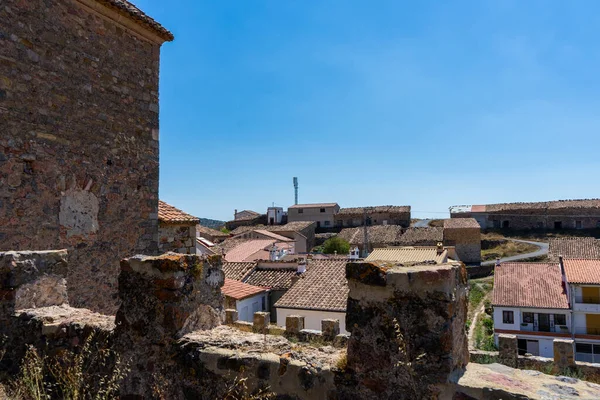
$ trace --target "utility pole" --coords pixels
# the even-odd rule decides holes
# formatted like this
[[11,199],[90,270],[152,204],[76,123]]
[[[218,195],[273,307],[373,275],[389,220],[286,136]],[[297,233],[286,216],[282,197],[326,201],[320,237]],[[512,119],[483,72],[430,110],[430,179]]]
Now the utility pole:
[[368,236],[367,219],[367,212],[372,210],[374,208],[370,207],[364,207],[363,210],[363,249],[362,254],[363,258],[364,258],[368,257],[369,251],[369,240]]

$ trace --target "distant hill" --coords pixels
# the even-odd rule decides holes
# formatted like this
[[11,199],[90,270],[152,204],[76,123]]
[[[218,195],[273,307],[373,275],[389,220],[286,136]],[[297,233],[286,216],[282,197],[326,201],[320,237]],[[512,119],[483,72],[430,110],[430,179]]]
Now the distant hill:
[[219,229],[225,225],[225,221],[211,219],[205,218],[200,218],[200,225],[210,228],[215,229]]

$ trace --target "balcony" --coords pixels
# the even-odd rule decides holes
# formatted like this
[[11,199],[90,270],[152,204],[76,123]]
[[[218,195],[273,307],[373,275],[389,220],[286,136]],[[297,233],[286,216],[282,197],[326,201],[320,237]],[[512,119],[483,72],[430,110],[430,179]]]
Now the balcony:
[[600,328],[582,327],[576,327],[575,329],[575,333],[577,334],[590,335],[596,335],[600,336]]
[[575,296],[575,304],[573,305],[574,311],[587,312],[600,312],[600,298],[596,297]]
[[530,332],[541,332],[564,333],[569,333],[569,327],[564,325],[555,325],[554,328],[547,326],[540,327],[539,325],[535,325],[532,323],[521,323],[520,328],[521,331]]

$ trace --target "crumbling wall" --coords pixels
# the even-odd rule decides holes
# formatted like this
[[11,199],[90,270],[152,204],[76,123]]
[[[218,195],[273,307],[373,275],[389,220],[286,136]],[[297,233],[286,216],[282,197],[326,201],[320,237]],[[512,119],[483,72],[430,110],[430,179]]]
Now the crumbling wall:
[[481,261],[481,232],[479,227],[449,228],[444,227],[444,245],[451,246],[455,246],[456,252],[458,257],[462,262],[472,264],[479,264]]
[[196,225],[182,224],[167,224],[160,222],[159,225],[159,253],[165,253],[170,251],[185,254],[196,254]]
[[71,304],[113,314],[117,309],[117,279],[120,259],[133,254],[155,254],[158,250],[157,208],[158,204],[158,76],[160,44],[140,38],[122,25],[89,10],[78,1],[64,0],[3,0],[0,9],[0,115],[3,124],[0,139],[0,250],[53,249],[69,249],[68,291]]

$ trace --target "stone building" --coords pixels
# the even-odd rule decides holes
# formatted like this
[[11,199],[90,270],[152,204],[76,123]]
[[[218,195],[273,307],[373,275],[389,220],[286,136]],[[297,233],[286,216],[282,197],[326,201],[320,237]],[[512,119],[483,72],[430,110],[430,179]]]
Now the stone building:
[[288,207],[288,222],[303,221],[311,221],[316,222],[317,228],[332,228],[334,225],[334,216],[339,212],[340,208],[337,203],[316,203],[312,204],[298,204]]
[[563,200],[543,202],[519,203],[508,203],[484,205],[460,206],[454,206],[450,208],[451,218],[475,218],[480,225],[482,229],[502,229],[525,230],[533,229],[550,230],[575,229],[593,229],[600,228],[600,199],[584,199],[582,200]]
[[444,238],[443,242],[445,246],[454,246],[459,259],[466,264],[479,264],[481,261],[481,236],[480,227],[476,220],[472,218],[460,218],[456,219],[448,219],[444,220],[443,234]]
[[164,253],[170,251],[185,254],[196,254],[196,239],[197,235],[196,231],[199,220],[198,218],[186,213],[179,209],[159,200],[158,214],[159,226],[159,252]]
[[411,219],[411,206],[393,206],[389,205],[387,206],[363,207],[341,208],[338,213],[334,215],[335,226],[340,227],[356,227],[363,226],[365,217],[365,208],[366,210],[366,225],[398,225],[409,228]]
[[163,42],[173,40],[172,34],[129,2],[122,0],[3,0],[0,9],[0,118],[3,124],[0,139],[0,250],[51,249],[68,248],[69,260],[68,292],[71,304],[111,313],[117,310],[117,280],[120,259],[134,254],[154,254],[158,252],[158,187],[159,139],[158,96],[160,48]]

